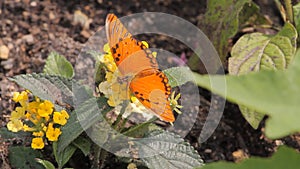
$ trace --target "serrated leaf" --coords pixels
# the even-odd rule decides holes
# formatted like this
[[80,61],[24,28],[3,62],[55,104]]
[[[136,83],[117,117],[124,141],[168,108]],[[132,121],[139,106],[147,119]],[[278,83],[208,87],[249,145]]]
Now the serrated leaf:
[[151,123],[149,123],[145,122],[147,123],[142,123],[134,126],[128,129],[126,132],[122,133],[123,134],[127,136],[132,137],[139,138],[144,137],[145,134],[150,132],[154,130],[160,130],[161,128],[154,124],[150,122]]
[[[282,30],[276,35],[272,36],[268,36],[261,33],[257,33],[247,34],[241,37],[233,47],[231,52],[231,56],[233,56],[229,58],[229,74],[235,75],[239,75],[246,74],[250,72],[264,70],[282,70],[287,68],[295,53],[296,48],[295,44],[296,44],[297,33],[295,29],[292,24],[286,23]],[[256,112],[242,105],[239,105],[241,111],[246,120],[250,123],[253,128],[257,128],[264,115]]]
[[[293,133],[300,131],[299,115],[300,113],[300,106],[299,102],[300,98],[300,80],[299,76],[300,72],[300,51],[298,51],[295,56],[294,62],[289,67],[286,71],[266,71],[266,70],[245,75],[235,76],[231,75],[223,76],[212,76],[195,74],[195,78],[198,85],[218,94],[235,103],[244,105],[258,112],[267,114],[269,117],[266,122],[266,128],[265,130],[267,137],[274,139],[286,136]],[[223,85],[226,80],[226,86]]]
[[36,161],[43,165],[46,169],[55,169],[55,166],[49,161],[40,159],[36,159]]
[[58,141],[58,150],[62,150],[66,147],[74,140],[85,130],[89,128],[98,121],[102,119],[103,118],[101,114],[99,113],[104,113],[110,111],[111,109],[107,104],[107,99],[103,98],[102,97],[97,100],[96,98],[92,97],[91,98],[87,100],[82,102],[81,104],[77,105],[75,111],[73,111],[68,122],[65,126],[62,127],[62,133]]
[[[136,158],[140,158],[144,162],[148,168],[161,168],[165,169],[182,168],[192,168],[196,166],[200,166],[204,163],[198,153],[186,142],[179,136],[169,132],[162,130],[152,130],[144,137],[135,139],[131,139],[131,141],[126,141],[129,142],[126,149],[125,145],[121,151],[116,152],[116,155],[121,156],[127,156],[131,154]],[[130,152],[130,154],[127,153]]]
[[89,140],[83,137],[78,137],[71,143],[75,146],[81,150],[86,157],[90,152],[91,144],[91,142]]
[[182,85],[189,81],[194,81],[192,72],[191,71],[188,67],[173,67],[168,69],[167,69],[163,71],[166,75],[169,81],[168,83],[169,83],[171,87],[174,87]]
[[72,66],[70,62],[63,56],[55,52],[51,52],[48,57],[45,64],[43,72],[50,75],[55,75],[60,76],[66,78],[72,78],[74,75],[74,71]]
[[9,147],[9,159],[11,166],[15,168],[30,169],[34,168],[37,169],[43,169],[42,165],[35,161],[35,158],[41,158],[42,156],[40,152],[29,147],[19,146],[11,146],[13,147]]
[[250,5],[248,4],[252,1],[250,0],[211,0],[207,2],[207,7],[208,11],[205,13],[204,20],[201,24],[200,27],[213,43],[220,56],[221,61],[225,61],[228,50],[228,39],[232,37],[237,33],[239,26],[239,14],[245,5]]
[[76,147],[72,145],[68,145],[65,149],[61,150],[59,150],[57,146],[57,142],[53,142],[53,146],[52,146],[55,159],[58,164],[58,168],[62,168],[69,160],[75,152],[76,151]]
[[72,83],[76,83],[62,77],[54,76],[43,74],[27,74],[23,75],[18,75],[11,78],[9,79],[15,82],[22,87],[31,91],[33,95],[37,96],[43,100],[48,100],[54,103],[58,101],[62,103],[67,103],[71,105],[73,105]]
[[183,140],[180,136],[175,136],[177,135],[164,131],[151,131],[148,137],[150,139],[144,139],[138,142],[133,142],[139,150],[139,154],[143,154],[144,157],[140,159],[145,163],[147,167],[152,168],[161,168],[168,169],[179,168],[183,168],[188,169],[197,166],[203,165],[203,161],[199,155],[194,149],[193,147]]
[[279,147],[277,152],[270,158],[266,158],[252,157],[241,162],[242,163],[223,162],[219,162],[208,164],[202,167],[198,167],[194,169],[255,169],[286,169],[284,168],[293,169],[299,169],[300,154],[293,149],[285,146],[280,146],[282,147]]

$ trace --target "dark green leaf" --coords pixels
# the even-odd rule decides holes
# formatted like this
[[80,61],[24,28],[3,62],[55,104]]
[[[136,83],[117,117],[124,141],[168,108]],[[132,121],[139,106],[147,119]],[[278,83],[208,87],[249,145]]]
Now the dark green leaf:
[[260,9],[258,5],[257,5],[253,2],[250,3],[252,4],[247,5],[246,4],[240,13],[239,17],[239,21],[240,25],[238,25],[242,28],[243,27],[250,26],[254,26],[256,27],[269,25],[270,28],[272,24],[268,19],[267,21],[266,17],[261,13],[260,14]]
[[90,140],[87,139],[83,137],[78,137],[71,143],[75,146],[81,150],[86,157],[90,152],[91,144]]
[[14,147],[9,147],[9,159],[11,166],[15,168],[28,169],[43,169],[42,165],[38,163],[35,159],[36,158],[41,158],[42,156],[40,152],[29,147],[19,146],[12,146]]
[[234,164],[236,163],[226,162],[219,162],[208,164],[203,167],[198,167],[195,169],[286,169],[284,168],[291,169],[298,169],[299,167],[300,158],[300,154],[294,150],[294,149],[283,146],[281,146],[275,154],[270,158],[264,158],[254,157],[245,160],[240,163]]
[[200,27],[213,43],[216,49],[219,53],[221,60],[224,62],[226,58],[228,50],[228,39],[232,37],[237,33],[239,26],[239,14],[245,5],[250,5],[248,4],[252,1],[250,0],[209,0],[207,6],[207,11],[205,14],[204,19],[201,23]]
[[61,150],[59,150],[57,146],[57,142],[53,142],[53,151],[55,158],[55,159],[58,164],[58,168],[61,169],[69,160],[72,156],[76,150],[76,147],[72,145],[68,145],[65,149]]
[[[65,126],[62,127],[62,133],[58,141],[58,146],[59,150],[62,150],[67,146],[74,140],[85,130],[89,128],[104,117],[99,113],[104,113],[110,111],[111,109],[107,104],[107,99],[103,98],[99,98],[98,101],[96,98],[92,97],[84,102],[82,99],[82,103],[78,103],[76,107],[75,111],[71,112],[70,118]],[[80,102],[79,100],[76,101]]]
[[61,76],[65,78],[72,78],[74,75],[74,71],[72,66],[70,62],[66,60],[67,59],[63,56],[55,52],[51,52],[48,57],[46,61],[46,63],[43,72],[50,75],[54,75]]
[[9,131],[6,127],[1,127],[0,130],[0,138],[5,139],[23,139],[28,136],[30,135],[30,133],[21,131],[17,132],[13,132]]

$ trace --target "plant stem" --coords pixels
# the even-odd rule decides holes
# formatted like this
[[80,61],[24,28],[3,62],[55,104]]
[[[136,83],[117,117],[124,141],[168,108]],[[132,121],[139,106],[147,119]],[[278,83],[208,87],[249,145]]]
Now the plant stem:
[[294,24],[293,9],[292,5],[291,0],[284,0],[285,5],[287,14],[287,20],[288,20],[293,24]]
[[126,108],[128,105],[129,101],[124,101],[122,105],[122,107],[120,111],[120,113],[117,118],[113,125],[113,128],[116,130],[118,126],[118,125],[120,122],[122,118],[122,116],[125,112]]
[[95,151],[94,156],[93,162],[91,168],[96,169],[99,167],[99,160],[101,152],[101,149],[98,145],[94,144],[93,148],[94,146],[94,153]]

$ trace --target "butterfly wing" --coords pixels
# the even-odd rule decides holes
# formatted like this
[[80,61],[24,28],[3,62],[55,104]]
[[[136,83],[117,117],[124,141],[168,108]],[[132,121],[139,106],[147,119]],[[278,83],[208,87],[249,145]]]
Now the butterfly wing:
[[157,69],[148,69],[139,73],[134,77],[130,83],[130,88],[132,92],[144,106],[152,110],[155,114],[157,116],[161,119],[167,122],[173,122],[175,119],[170,106],[170,101],[169,103],[168,96],[169,98],[171,92],[171,88],[169,84],[168,85],[168,80],[165,74]]
[[106,21],[106,32],[109,44],[112,54],[120,72],[124,75],[131,74],[135,74],[145,69],[153,68],[158,70],[158,65],[156,60],[151,51],[141,42],[132,37],[132,36],[117,17],[113,14],[108,14]]

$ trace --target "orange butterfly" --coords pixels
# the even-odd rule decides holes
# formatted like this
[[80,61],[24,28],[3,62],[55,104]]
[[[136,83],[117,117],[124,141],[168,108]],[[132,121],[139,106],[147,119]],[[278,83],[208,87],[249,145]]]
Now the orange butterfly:
[[174,122],[175,119],[168,99],[171,93],[171,87],[168,83],[168,80],[165,74],[158,68],[158,64],[156,59],[151,52],[142,42],[135,39],[133,37],[124,26],[117,17],[113,14],[108,14],[106,21],[106,33],[108,40],[110,49],[116,64],[118,68],[122,75],[128,75],[133,74],[134,76],[129,85],[129,87],[133,95],[146,107],[150,109],[162,120],[168,122]]

